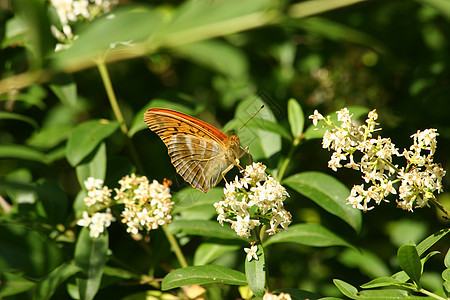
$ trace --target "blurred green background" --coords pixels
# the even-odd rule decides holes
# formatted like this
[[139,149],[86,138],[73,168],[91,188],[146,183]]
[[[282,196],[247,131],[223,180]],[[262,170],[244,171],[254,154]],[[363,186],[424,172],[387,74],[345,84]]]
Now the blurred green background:
[[[113,60],[107,66],[120,108],[129,127],[135,129],[131,139],[147,178],[173,179],[173,193],[188,185],[176,174],[162,142],[142,122],[142,113],[151,106],[170,106],[184,111],[220,128],[234,118],[236,107],[260,98],[264,100],[278,122],[288,130],[287,102],[291,97],[299,101],[307,117],[317,108],[324,116],[347,106],[361,106],[378,111],[382,137],[390,137],[401,151],[411,145],[410,135],[425,128],[437,128],[440,135],[435,160],[448,169],[450,154],[450,4],[449,0],[385,1],[349,1],[349,5],[334,10],[333,1],[247,1],[185,1],[123,1],[114,11],[115,19],[100,18],[90,23],[74,25],[74,32],[80,36],[68,50],[54,53],[55,41],[50,34],[51,12],[48,1],[21,1],[3,2],[0,12],[0,67],[0,195],[6,203],[12,204],[13,212],[3,207],[0,221],[5,227],[17,221],[45,235],[55,226],[73,221],[72,204],[80,189],[76,173],[64,156],[66,142],[73,127],[90,119],[115,119],[100,76],[93,59],[112,42],[131,42],[134,46],[124,46],[107,57]],[[293,244],[285,244],[268,250],[268,265],[273,288],[299,288],[329,296],[340,295],[331,281],[338,277],[357,286],[377,276],[386,276],[399,270],[396,260],[396,249],[406,243],[419,241],[447,225],[434,207],[419,209],[412,213],[396,209],[394,199],[363,215],[363,229],[358,235],[350,227],[309,200],[290,190],[291,198],[286,201],[286,207],[293,215],[294,223],[319,222],[360,248],[361,252],[335,247],[321,249]],[[304,171],[321,171],[336,177],[349,187],[363,182],[358,172],[342,169],[336,173],[326,167],[330,152],[322,148],[318,139],[301,144],[297,149],[286,175]],[[137,168],[127,147],[127,138],[117,130],[106,142],[108,159],[105,184],[115,188],[118,178]],[[141,271],[151,262],[116,223],[110,231],[110,248],[130,265]],[[59,211],[54,220],[43,220],[40,210],[26,201],[47,192]],[[438,254],[428,263],[424,286],[434,289],[438,286],[443,256]],[[20,233],[0,234],[0,267],[10,268],[8,238]],[[51,270],[54,262],[49,261],[45,269],[36,270],[25,260],[22,266],[13,266],[36,279]],[[273,171],[289,150],[290,144],[283,139],[282,151],[265,161]],[[31,237],[21,245],[15,243],[23,257],[40,252],[29,248],[38,237]],[[49,252],[56,251],[58,261],[70,255],[70,247],[50,247]],[[193,239],[183,249],[191,258],[199,241]],[[444,206],[450,207],[450,195],[446,191],[437,197]],[[161,233],[154,233],[153,240],[161,243],[161,249],[169,249]],[[232,264],[243,253],[226,256],[225,264]],[[437,250],[446,253],[449,244],[448,237]],[[117,287],[103,293],[110,295],[124,290]],[[447,176],[444,180],[444,191],[449,188]],[[19,114],[17,118],[3,112]],[[168,254],[160,254],[169,262]]]

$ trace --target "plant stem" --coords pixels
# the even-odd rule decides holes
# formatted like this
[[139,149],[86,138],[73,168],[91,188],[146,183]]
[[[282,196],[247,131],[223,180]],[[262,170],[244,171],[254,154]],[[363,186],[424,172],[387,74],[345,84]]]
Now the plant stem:
[[175,237],[170,233],[169,233],[167,229],[167,225],[163,225],[162,228],[170,244],[171,245],[180,264],[182,268],[188,267],[188,265]]
[[281,166],[277,176],[277,181],[281,182],[284,176],[288,166],[290,163],[292,157],[296,149],[299,144],[302,137],[302,135],[299,137],[294,138],[293,143],[292,141],[291,147],[287,156],[284,160]]
[[131,140],[128,134],[129,132],[124,120],[124,119],[117,101],[108,71],[104,59],[97,59],[96,63],[101,77],[111,106],[114,114],[116,118],[120,125],[121,130],[128,140],[128,146],[131,155],[136,165],[137,171],[142,174],[143,169],[134,146],[131,142]]
[[440,210],[445,214],[447,218],[450,218],[450,212],[440,203],[433,197],[434,198],[431,198],[432,203]]
[[442,300],[446,300],[446,298],[444,298],[433,293],[424,289],[419,289],[419,293],[420,292],[431,297],[435,299]]
[[126,135],[128,135],[128,129],[126,125],[115,95],[114,91],[109,74],[104,61],[102,60],[97,60],[97,66],[99,70],[105,89],[112,108],[115,116],[117,120],[120,124],[121,131]]

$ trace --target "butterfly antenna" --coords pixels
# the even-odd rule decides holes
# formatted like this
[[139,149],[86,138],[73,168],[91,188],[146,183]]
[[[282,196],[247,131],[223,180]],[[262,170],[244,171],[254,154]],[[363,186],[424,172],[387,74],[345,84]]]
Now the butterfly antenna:
[[239,131],[245,126],[259,113],[265,106],[265,104],[263,104],[255,114],[245,123],[240,127],[238,131]]

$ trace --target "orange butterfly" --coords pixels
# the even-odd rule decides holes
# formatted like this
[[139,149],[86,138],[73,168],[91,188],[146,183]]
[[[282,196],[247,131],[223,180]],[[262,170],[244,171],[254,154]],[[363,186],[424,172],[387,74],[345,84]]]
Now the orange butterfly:
[[159,136],[165,144],[168,149],[168,153],[177,172],[193,187],[206,193],[220,182],[221,178],[226,178],[223,176],[235,166],[239,166],[239,158],[243,155],[245,150],[241,148],[239,138],[235,135],[228,136],[209,124],[183,113],[167,109],[157,108],[150,108],[144,115],[144,120],[147,126]]

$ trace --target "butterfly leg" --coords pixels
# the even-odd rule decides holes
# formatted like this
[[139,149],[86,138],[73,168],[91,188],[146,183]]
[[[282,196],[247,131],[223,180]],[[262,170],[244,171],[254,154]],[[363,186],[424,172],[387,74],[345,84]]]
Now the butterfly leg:
[[249,159],[249,163],[251,163],[253,160],[251,155],[249,151],[249,147],[247,147],[249,146],[245,147],[245,151],[247,154]]
[[241,145],[240,147],[242,151],[243,150],[243,152],[241,152],[240,156],[238,157],[242,157],[245,154],[247,154],[249,159],[249,163],[251,163],[253,160],[251,155],[249,151],[249,147],[247,145],[244,149]]
[[[232,163],[231,165],[230,165],[221,173],[222,177],[227,184],[228,184],[228,182],[225,177],[225,174],[231,170],[234,166]],[[240,162],[238,161],[240,160],[236,159],[238,163]]]

